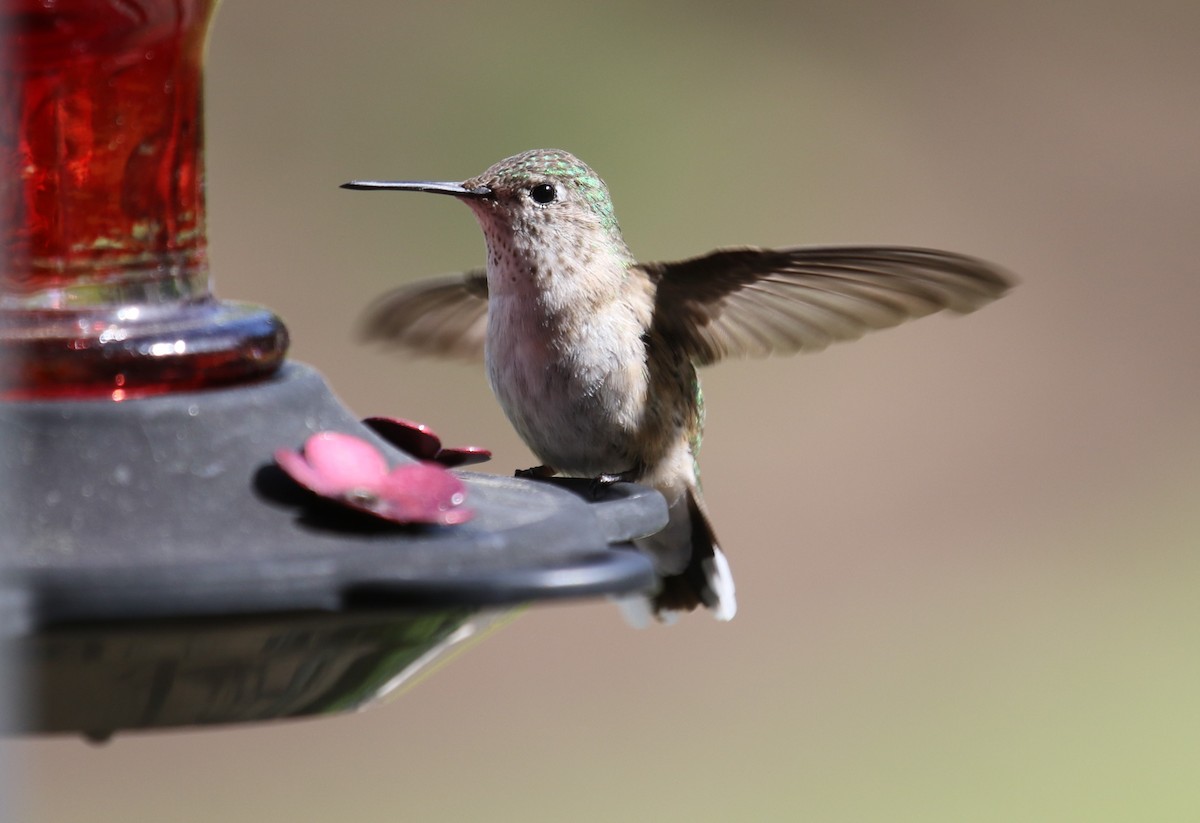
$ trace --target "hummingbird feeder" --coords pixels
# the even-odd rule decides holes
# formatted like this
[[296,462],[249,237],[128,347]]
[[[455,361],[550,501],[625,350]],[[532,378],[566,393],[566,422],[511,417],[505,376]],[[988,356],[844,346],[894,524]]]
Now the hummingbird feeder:
[[[239,722],[338,711],[370,704],[423,664],[516,605],[545,599],[645,593],[655,582],[652,566],[629,542],[663,527],[667,512],[659,494],[621,483],[596,498],[585,481],[552,484],[469,472],[447,478],[404,470],[440,452],[395,445],[394,421],[365,426],[339,402],[313,368],[284,360],[288,339],[284,323],[268,309],[215,299],[206,258],[201,61],[213,0],[5,0],[0,30],[0,234],[0,393],[0,655],[9,654],[29,692],[8,730],[108,735],[117,730]],[[451,505],[467,504],[474,516],[447,515],[438,501],[387,500],[389,511],[442,513],[390,522],[326,502],[330,495],[369,509],[389,494],[424,490],[441,482]],[[355,471],[367,472],[366,489],[326,483],[343,465],[306,445],[318,432],[341,444],[353,442]]]

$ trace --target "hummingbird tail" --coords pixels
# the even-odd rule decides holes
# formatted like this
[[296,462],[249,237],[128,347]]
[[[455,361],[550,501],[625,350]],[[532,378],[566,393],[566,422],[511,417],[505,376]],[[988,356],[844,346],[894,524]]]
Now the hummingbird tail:
[[667,619],[672,612],[690,611],[702,605],[711,610],[715,618],[722,621],[732,620],[737,610],[734,584],[729,565],[722,550],[718,546],[713,528],[704,509],[703,502],[695,489],[688,488],[686,492],[686,511],[690,527],[690,552],[686,566],[677,573],[665,575],[661,578],[661,586],[652,603],[656,615],[661,619]]

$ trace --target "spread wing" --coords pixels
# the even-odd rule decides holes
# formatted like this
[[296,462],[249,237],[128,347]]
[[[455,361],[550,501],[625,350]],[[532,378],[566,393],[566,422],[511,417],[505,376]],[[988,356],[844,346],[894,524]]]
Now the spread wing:
[[382,295],[367,312],[362,327],[363,338],[408,348],[419,353],[482,360],[486,328],[488,290],[485,270],[478,270],[426,280],[404,286]]
[[855,339],[870,330],[888,327],[944,309],[960,313],[970,312],[1003,295],[1010,285],[1007,275],[989,263],[966,256],[927,249],[894,247],[806,247],[775,250],[748,248],[722,249],[703,256],[678,262],[645,264],[643,268],[657,283],[654,326],[670,340],[686,349],[697,365],[706,365],[727,357],[750,356],[818,350],[835,341]]

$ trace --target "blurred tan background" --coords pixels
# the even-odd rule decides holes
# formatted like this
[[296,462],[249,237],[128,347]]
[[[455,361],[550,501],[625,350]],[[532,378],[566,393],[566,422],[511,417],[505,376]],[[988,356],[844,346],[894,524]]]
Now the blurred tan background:
[[633,632],[606,602],[535,609],[394,703],[363,715],[231,731],[123,736],[100,748],[69,739],[16,742],[31,821],[792,821],[1069,821],[1194,820],[1200,817],[1200,338],[1198,278],[1200,7],[1190,1],[957,3],[948,0],[757,3],[296,3],[224,2],[209,39],[208,166],[211,256],[219,294],[272,305],[291,325],[294,357],[317,366],[353,409],[425,420],[449,442],[492,446],[496,473],[531,464],[474,366],[414,361],[359,346],[352,333],[363,306],[394,283],[483,263],[483,240],[468,210],[448,199],[343,192],[337,184],[360,177],[463,179],[517,150],[551,145],[577,152],[607,179],[629,244],[643,259],[677,259],[723,244],[906,243],[964,251],[1003,263],[1022,279],[1012,296],[968,318],[933,318],[807,358],[722,364],[704,375],[710,422],[703,457],[706,494],[738,582],[741,614],[727,626],[699,614],[671,628]]

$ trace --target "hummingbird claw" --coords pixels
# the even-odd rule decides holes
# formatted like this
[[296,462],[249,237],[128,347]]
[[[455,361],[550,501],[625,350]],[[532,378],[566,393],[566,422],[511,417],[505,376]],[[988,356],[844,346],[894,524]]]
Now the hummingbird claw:
[[544,479],[552,477],[557,474],[557,470],[553,467],[545,465],[541,465],[525,469],[519,469],[514,472],[514,476],[519,478],[534,479]]
[[605,474],[592,479],[589,489],[590,495],[593,500],[598,499],[604,496],[609,487],[618,482],[619,478],[617,475]]
[[623,472],[610,474],[602,474],[592,479],[590,490],[593,498],[601,497],[609,487],[616,483],[623,482],[634,482],[638,474],[636,470],[631,469]]

